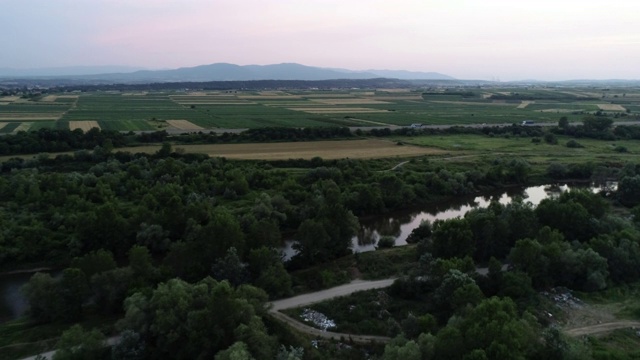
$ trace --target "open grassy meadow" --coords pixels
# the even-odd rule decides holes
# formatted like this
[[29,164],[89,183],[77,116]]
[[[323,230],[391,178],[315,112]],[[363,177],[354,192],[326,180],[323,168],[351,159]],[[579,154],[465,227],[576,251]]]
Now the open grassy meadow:
[[640,89],[631,88],[609,89],[563,87],[505,87],[487,86],[462,88],[335,90],[247,91],[143,91],[135,92],[113,91],[63,93],[45,94],[29,98],[14,96],[0,97],[0,123],[6,123],[0,133],[6,133],[43,128],[76,128],[81,124],[91,124],[102,129],[125,131],[172,129],[185,130],[203,130],[219,128],[301,127],[332,126],[405,126],[415,123],[434,125],[486,123],[520,123],[525,120],[540,122],[557,122],[561,116],[567,116],[570,121],[578,121],[586,114],[600,112],[620,118],[636,118],[640,112]]

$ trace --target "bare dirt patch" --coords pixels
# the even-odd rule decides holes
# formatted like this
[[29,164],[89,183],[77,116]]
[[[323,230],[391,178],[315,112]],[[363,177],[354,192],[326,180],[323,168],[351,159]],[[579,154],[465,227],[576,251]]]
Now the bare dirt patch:
[[204,128],[185,120],[166,120],[166,124],[167,123],[172,127],[182,130],[201,130]]
[[6,102],[0,101],[0,106],[7,105],[11,104],[9,103],[11,102]]
[[80,129],[86,132],[93,128],[97,128],[100,129],[100,127],[97,121],[92,120],[89,120],[85,121],[69,121],[69,126],[70,130]]
[[[397,157],[406,157],[443,154],[447,152],[439,149],[414,146],[408,145],[400,146],[390,141],[370,139],[368,140],[327,141],[280,143],[225,144],[186,145],[180,146],[188,153],[204,153],[212,156],[236,159],[275,160],[298,159],[310,159],[314,157],[320,157],[324,159],[356,158],[361,159]],[[142,152],[153,153],[159,150],[160,146],[143,146],[145,147],[124,148],[123,151]]]
[[627,110],[622,106],[618,104],[597,104],[597,105],[601,110],[608,111],[618,111],[623,112]]
[[4,122],[0,123],[0,129],[4,128],[8,123]]

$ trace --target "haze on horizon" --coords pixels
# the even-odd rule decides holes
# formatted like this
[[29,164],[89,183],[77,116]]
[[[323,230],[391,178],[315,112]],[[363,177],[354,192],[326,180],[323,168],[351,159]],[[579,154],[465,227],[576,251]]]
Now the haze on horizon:
[[0,25],[5,35],[0,38],[0,68],[21,69],[78,66],[119,65],[153,69],[187,67],[220,62],[261,65],[290,62],[313,66],[358,70],[383,69],[438,72],[462,79],[503,80],[640,79],[640,2],[632,0],[593,1],[509,0],[399,0],[395,1],[365,0],[344,1],[332,0],[127,0],[32,0],[26,1],[0,0]]

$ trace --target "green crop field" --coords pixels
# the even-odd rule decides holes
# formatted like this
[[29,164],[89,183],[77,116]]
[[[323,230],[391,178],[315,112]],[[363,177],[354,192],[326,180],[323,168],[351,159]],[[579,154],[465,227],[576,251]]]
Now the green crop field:
[[19,123],[2,129],[2,133],[24,130],[35,130],[48,127],[68,128],[70,121],[96,121],[102,129],[125,131],[171,129],[172,125],[166,120],[185,120],[204,129],[229,128],[346,126],[383,126],[390,125],[405,126],[415,123],[430,125],[488,123],[486,124],[519,123],[525,120],[540,122],[557,122],[560,117],[567,116],[570,121],[580,121],[585,114],[600,112],[618,118],[630,117],[634,119],[640,114],[640,89],[634,88],[611,89],[538,87],[486,87],[414,89],[329,90],[192,92],[164,91],[130,92],[109,91],[82,93],[54,93],[30,98],[0,97],[0,122]]

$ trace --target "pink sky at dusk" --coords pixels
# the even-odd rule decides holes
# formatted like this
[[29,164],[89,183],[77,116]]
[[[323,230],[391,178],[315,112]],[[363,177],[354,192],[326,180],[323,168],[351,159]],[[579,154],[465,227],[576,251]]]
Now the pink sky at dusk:
[[374,0],[240,0],[0,0],[0,68],[33,68],[90,65],[123,65],[150,68],[173,68],[225,62],[243,65],[294,62],[312,66],[345,68],[355,70],[378,69],[396,69],[439,72],[461,79],[539,80],[586,79],[640,79],[640,1],[595,1],[417,0],[378,1]]

